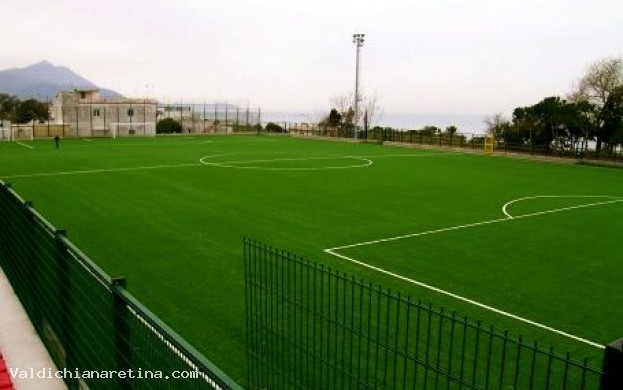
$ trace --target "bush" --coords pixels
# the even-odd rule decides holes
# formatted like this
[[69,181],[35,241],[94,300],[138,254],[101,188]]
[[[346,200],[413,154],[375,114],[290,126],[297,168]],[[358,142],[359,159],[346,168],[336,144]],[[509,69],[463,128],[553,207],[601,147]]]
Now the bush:
[[271,122],[269,122],[266,126],[266,131],[270,133],[283,133],[284,131],[284,129],[280,126],[275,123]]
[[156,129],[156,134],[169,134],[178,133],[178,134],[182,132],[182,126],[179,122],[172,118],[166,118],[157,122]]

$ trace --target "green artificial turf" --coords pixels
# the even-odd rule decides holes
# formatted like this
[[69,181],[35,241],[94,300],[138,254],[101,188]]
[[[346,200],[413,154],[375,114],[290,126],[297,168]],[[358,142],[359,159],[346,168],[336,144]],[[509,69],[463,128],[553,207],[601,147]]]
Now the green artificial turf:
[[[245,235],[286,250],[487,323],[574,354],[600,359],[602,352],[596,348],[324,253],[324,249],[432,231],[440,232],[335,250],[339,254],[603,345],[620,337],[623,329],[621,272],[623,215],[623,202],[576,208],[583,205],[615,200],[597,196],[623,197],[623,170],[522,160],[495,156],[267,136],[215,136],[211,137],[169,137],[124,139],[64,140],[58,150],[52,141],[27,142],[31,149],[13,142],[0,144],[0,176],[57,227],[67,229],[68,237],[111,276],[126,276],[130,292],[237,381],[244,383],[245,369],[244,295],[242,241]],[[537,197],[513,203],[506,209],[512,216],[535,215],[504,221],[503,204],[524,197]]]

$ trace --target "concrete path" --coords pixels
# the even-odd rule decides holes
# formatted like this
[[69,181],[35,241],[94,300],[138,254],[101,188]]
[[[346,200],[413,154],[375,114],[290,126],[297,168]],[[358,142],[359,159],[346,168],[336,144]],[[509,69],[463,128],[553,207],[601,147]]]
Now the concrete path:
[[[4,358],[8,371],[18,369],[22,371],[33,369],[35,373],[42,370],[51,370],[55,374],[56,368],[31,323],[26,313],[20,303],[2,269],[0,267],[0,352]],[[16,378],[10,377],[15,390],[57,390],[66,389],[64,382],[60,379]]]

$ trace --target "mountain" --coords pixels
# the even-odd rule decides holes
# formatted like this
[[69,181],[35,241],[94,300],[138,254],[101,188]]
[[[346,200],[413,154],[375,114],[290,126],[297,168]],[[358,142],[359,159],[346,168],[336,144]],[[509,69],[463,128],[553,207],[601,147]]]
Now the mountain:
[[6,93],[17,96],[21,98],[29,98],[33,96],[40,98],[53,98],[58,92],[62,91],[71,90],[75,88],[99,88],[101,96],[112,97],[121,97],[122,95],[114,91],[97,87],[97,85],[90,81],[75,73],[67,67],[56,66],[47,61],[43,61],[23,68],[14,68],[0,71],[0,92]]

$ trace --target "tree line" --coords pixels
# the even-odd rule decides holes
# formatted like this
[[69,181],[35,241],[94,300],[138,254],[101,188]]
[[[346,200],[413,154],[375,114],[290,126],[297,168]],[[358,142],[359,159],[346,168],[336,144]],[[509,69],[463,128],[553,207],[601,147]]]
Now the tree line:
[[[554,96],[546,97],[535,104],[514,109],[510,120],[500,113],[486,119],[487,133],[495,136],[498,146],[523,150],[538,149],[542,151],[560,153],[585,153],[589,150],[598,154],[603,151],[611,153],[623,144],[623,58],[618,57],[602,59],[592,64],[566,97]],[[381,110],[377,103],[377,96],[363,96],[362,101],[362,109],[357,119],[352,107],[354,100],[353,94],[344,94],[331,98],[331,111],[319,121],[319,126],[335,129],[345,136],[352,133],[355,123],[359,123],[365,134],[370,130],[375,132],[394,131],[394,128],[375,126],[373,121],[380,116]],[[427,126],[421,129],[406,131],[410,136],[425,137],[446,137],[451,139],[462,136],[453,125],[444,130],[435,126]],[[466,142],[482,142],[483,137],[472,137]]]
[[43,102],[33,99],[22,100],[15,96],[0,92],[0,120],[7,120],[13,123],[23,124],[28,123],[34,120],[40,122],[44,122],[50,120],[49,103]]
[[586,153],[589,149],[598,154],[603,151],[612,153],[618,145],[623,144],[623,58],[607,58],[592,64],[584,75],[576,84],[566,98],[555,96],[546,97],[534,105],[514,108],[510,121],[499,113],[487,119],[487,131],[494,136],[499,144],[516,145],[527,147],[547,148],[559,152]]

